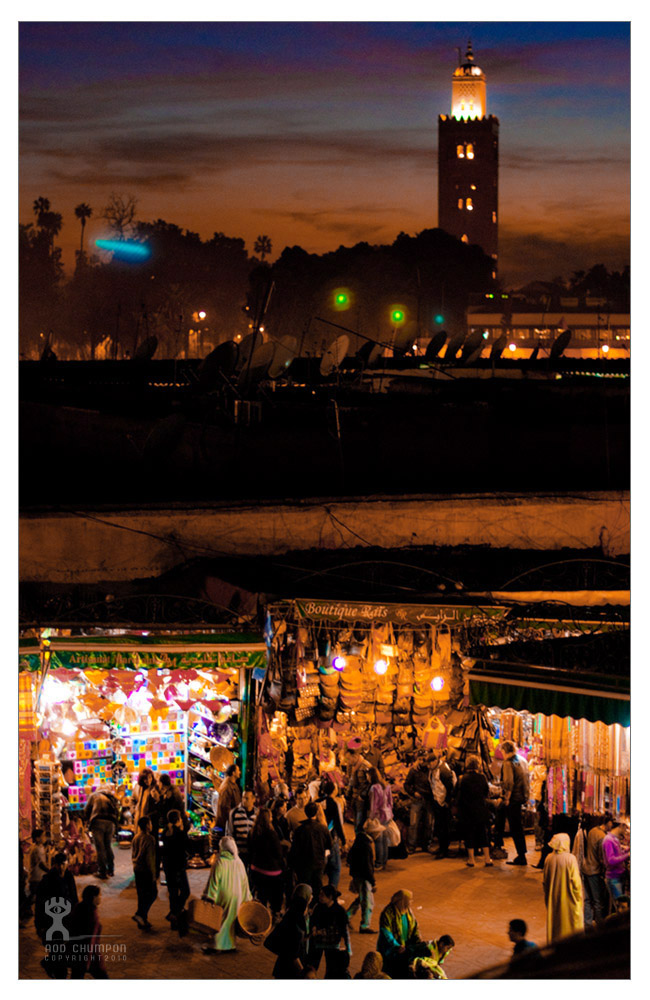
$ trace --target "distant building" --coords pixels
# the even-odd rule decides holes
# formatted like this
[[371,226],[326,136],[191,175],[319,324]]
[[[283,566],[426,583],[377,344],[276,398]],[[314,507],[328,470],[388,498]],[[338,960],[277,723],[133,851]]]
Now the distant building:
[[494,277],[496,277],[498,245],[498,145],[499,123],[497,117],[486,114],[486,79],[481,69],[475,65],[471,43],[469,41],[464,61],[455,70],[452,79],[451,115],[439,115],[438,142],[438,224],[440,228],[469,244],[477,244],[494,259]]
[[487,344],[482,356],[489,356],[491,346],[503,336],[508,339],[503,356],[515,359],[524,359],[530,356],[532,350],[538,346],[541,358],[549,353],[552,343],[563,330],[571,330],[571,338],[563,356],[577,358],[630,359],[630,313],[577,309],[565,303],[561,311],[527,303],[511,294],[486,294],[484,304],[469,306],[467,314],[467,334],[481,330]]

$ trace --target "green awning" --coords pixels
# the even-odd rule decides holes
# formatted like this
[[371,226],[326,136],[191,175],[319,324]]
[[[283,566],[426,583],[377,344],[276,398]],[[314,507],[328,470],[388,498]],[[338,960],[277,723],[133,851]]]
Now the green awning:
[[609,725],[617,723],[625,727],[630,727],[630,697],[626,695],[603,692],[593,693],[585,689],[546,685],[531,686],[522,682],[497,679],[481,679],[470,676],[470,702],[475,705],[481,704],[490,707],[509,708],[519,711],[527,711],[534,714],[555,715],[562,718],[569,717],[577,720],[584,719],[591,722],[599,721]]
[[[200,633],[177,635],[63,637],[51,636],[48,648],[51,653],[50,669],[197,669],[221,669],[234,667],[253,670],[266,667],[267,647],[262,636],[257,633],[231,633]],[[20,641],[19,670],[39,670],[41,665],[38,639]]]

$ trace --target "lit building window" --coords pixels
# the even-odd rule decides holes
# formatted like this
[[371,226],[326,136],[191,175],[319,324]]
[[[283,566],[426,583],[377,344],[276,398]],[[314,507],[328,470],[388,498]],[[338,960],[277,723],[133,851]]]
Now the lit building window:
[[467,234],[463,234],[461,237],[461,241],[465,243],[468,243],[468,238]]
[[468,143],[466,147],[466,154],[468,159],[473,159],[474,157],[474,148],[472,143]]
[[460,158],[464,158],[465,156],[464,146],[462,144],[458,144],[460,145],[457,145],[457,157]]
[[469,212],[473,210],[473,203],[472,198],[467,198],[466,201],[466,208]]
[[470,189],[474,191],[477,190],[476,185],[472,184],[471,186],[470,184]]
[[460,198],[458,200],[458,207],[459,209],[463,209],[463,204],[464,206],[463,200],[464,199]]
[[496,223],[497,221],[497,215],[496,211],[493,211],[492,214],[492,219],[493,223]]

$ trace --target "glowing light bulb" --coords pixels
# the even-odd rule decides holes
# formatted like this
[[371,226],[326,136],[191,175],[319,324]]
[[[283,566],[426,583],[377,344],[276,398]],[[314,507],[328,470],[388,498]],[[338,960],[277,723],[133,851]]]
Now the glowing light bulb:
[[602,347],[603,354],[604,353],[608,353],[610,348],[608,344],[604,344]]
[[430,684],[431,688],[435,691],[440,691],[444,686],[444,680],[441,676],[437,676],[432,679]]
[[387,672],[388,666],[387,661],[383,659],[379,659],[374,663],[374,668],[375,672],[379,675],[383,675]]
[[516,344],[512,343],[511,342],[508,346],[509,350],[514,352],[516,349]]
[[204,311],[200,311],[198,314],[199,318],[202,320],[206,318],[206,312]]
[[347,663],[345,657],[338,655],[333,658],[332,664],[333,668],[338,671],[343,671]]

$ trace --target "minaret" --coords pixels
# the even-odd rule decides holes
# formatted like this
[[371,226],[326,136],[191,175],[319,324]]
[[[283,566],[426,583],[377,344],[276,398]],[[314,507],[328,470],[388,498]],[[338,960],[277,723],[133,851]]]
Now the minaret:
[[459,64],[452,77],[451,116],[439,115],[438,176],[438,227],[471,244],[477,244],[494,259],[494,271],[496,277],[498,237],[498,141],[499,123],[496,117],[486,115],[486,77],[475,63],[470,40],[467,47],[465,61]]

